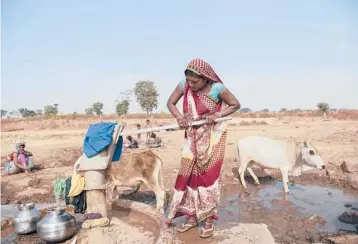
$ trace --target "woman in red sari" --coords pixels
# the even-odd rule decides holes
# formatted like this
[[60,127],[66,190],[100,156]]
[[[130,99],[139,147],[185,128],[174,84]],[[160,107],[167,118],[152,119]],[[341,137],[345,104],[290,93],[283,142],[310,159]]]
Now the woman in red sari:
[[[177,228],[177,232],[185,232],[204,221],[204,225],[200,232],[200,236],[204,238],[212,236],[214,228],[213,220],[217,218],[217,206],[220,200],[220,173],[224,157],[227,133],[225,122],[213,123],[218,118],[228,116],[236,111],[240,108],[240,104],[233,94],[224,86],[221,80],[209,64],[200,59],[195,59],[190,62],[185,71],[186,80],[181,80],[169,98],[167,105],[170,112],[177,120],[179,125],[185,129],[185,133],[184,144],[182,153],[180,170],[176,180],[174,193],[169,212],[167,224],[170,224],[174,218],[184,215],[188,216],[188,221]],[[192,127],[188,127],[190,122],[203,119],[207,121],[206,125]],[[183,96],[183,114],[180,113],[176,107],[177,102]]]

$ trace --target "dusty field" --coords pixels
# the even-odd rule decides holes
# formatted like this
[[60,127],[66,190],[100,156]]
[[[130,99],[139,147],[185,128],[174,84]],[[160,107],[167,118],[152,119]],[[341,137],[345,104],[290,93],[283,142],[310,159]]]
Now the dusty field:
[[[358,173],[351,174],[343,173],[337,166],[341,164],[343,160],[352,160],[358,163],[358,120],[324,120],[320,118],[300,117],[282,117],[278,118],[236,118],[228,123],[228,137],[225,162],[222,171],[222,213],[217,228],[222,228],[226,222],[266,223],[278,243],[312,243],[322,241],[331,233],[314,231],[316,224],[325,223],[322,219],[309,218],[300,213],[293,204],[284,205],[278,199],[271,202],[275,207],[265,207],[262,200],[257,198],[260,189],[253,186],[251,178],[247,177],[249,189],[244,192],[237,178],[237,154],[235,145],[237,140],[249,135],[260,135],[272,138],[283,138],[292,137],[298,140],[308,139],[313,142],[320,152],[328,166],[328,171],[313,172],[291,180],[302,185],[316,185],[336,187],[355,197],[358,208]],[[90,121],[78,119],[72,120],[68,119],[64,121],[50,121],[52,120],[26,122],[22,120],[15,123],[3,123],[1,136],[2,162],[7,154],[13,150],[14,141],[22,138],[26,140],[28,150],[34,153],[34,161],[41,167],[28,177],[23,174],[1,177],[1,200],[2,204],[31,201],[36,202],[53,202],[53,191],[51,183],[55,178],[71,176],[72,166],[79,155],[86,127]],[[154,151],[164,159],[164,181],[166,189],[172,189],[179,165],[179,158],[183,136],[183,131],[164,131],[159,133],[165,143],[164,148]],[[196,232],[183,235],[180,239],[184,242],[198,240]],[[171,118],[155,119],[155,124],[170,124],[174,122]],[[128,125],[129,131],[137,120],[128,118],[124,120]],[[265,178],[260,179],[266,185],[272,185],[276,180]],[[148,191],[144,187],[141,191]]]

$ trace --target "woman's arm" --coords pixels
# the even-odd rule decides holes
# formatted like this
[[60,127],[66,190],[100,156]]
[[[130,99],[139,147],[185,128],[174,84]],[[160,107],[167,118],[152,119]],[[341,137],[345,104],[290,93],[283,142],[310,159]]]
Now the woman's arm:
[[172,93],[169,98],[167,102],[167,106],[171,114],[177,119],[183,116],[181,114],[178,110],[176,106],[177,103],[183,95],[183,94],[179,86],[179,84]]
[[229,115],[235,112],[240,109],[241,106],[239,102],[235,96],[227,89],[225,89],[221,95],[220,97],[228,106],[221,111],[220,113],[221,117],[224,117]]

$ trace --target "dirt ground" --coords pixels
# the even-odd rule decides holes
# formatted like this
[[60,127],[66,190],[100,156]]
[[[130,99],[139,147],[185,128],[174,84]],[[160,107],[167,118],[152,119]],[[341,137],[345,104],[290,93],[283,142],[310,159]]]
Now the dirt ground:
[[[222,199],[237,197],[240,208],[237,222],[250,223],[266,223],[278,243],[311,243],[324,241],[326,237],[336,233],[317,232],[315,228],[316,224],[323,224],[321,220],[311,221],[298,213],[297,209],[290,205],[279,205],[279,210],[264,207],[260,201],[251,200],[259,190],[253,184],[251,178],[247,177],[249,189],[243,190],[237,178],[237,166],[238,168],[236,145],[238,139],[251,135],[259,135],[279,139],[291,137],[300,141],[306,139],[316,146],[331,171],[313,172],[294,179],[295,183],[330,186],[340,188],[358,197],[358,174],[345,175],[338,167],[344,160],[356,160],[358,156],[358,121],[326,120],[314,118],[283,117],[285,118],[266,118],[262,119],[236,118],[228,123],[228,136],[225,161],[222,170]],[[27,142],[27,150],[34,153],[34,161],[39,167],[32,175],[19,174],[11,176],[5,176],[1,178],[1,200],[2,204],[25,202],[31,201],[37,203],[54,202],[52,183],[53,179],[71,176],[72,166],[81,152],[81,148],[86,127],[81,126],[71,129],[69,125],[52,129],[30,129],[22,130],[20,123],[18,130],[15,125],[1,133],[2,165],[6,155],[12,151],[16,140],[23,139]],[[154,150],[164,161],[164,182],[166,189],[172,189],[179,166],[179,159],[183,138],[183,131],[163,131],[157,134],[163,139],[164,147],[160,149]],[[170,119],[162,119],[154,124],[170,124],[174,121]],[[275,179],[265,178],[261,178],[262,184],[268,184]],[[131,130],[136,121],[131,119],[126,121]],[[227,214],[227,218],[232,220],[236,215],[233,213]],[[225,219],[218,222],[218,229],[220,224],[225,225]],[[149,190],[144,187],[141,191]],[[193,236],[191,240],[198,238]]]

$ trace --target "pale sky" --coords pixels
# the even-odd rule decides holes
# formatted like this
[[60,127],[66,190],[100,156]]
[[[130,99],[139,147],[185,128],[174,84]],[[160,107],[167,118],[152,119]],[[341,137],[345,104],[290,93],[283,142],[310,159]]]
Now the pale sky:
[[[195,0],[169,1],[159,0],[145,1],[103,0],[2,0],[1,11],[2,35],[1,45],[2,57],[2,108],[10,111],[24,107],[30,109],[43,109],[44,105],[58,103],[61,113],[84,112],[85,108],[97,101],[104,102],[104,113],[114,113],[115,101],[121,91],[134,87],[135,82],[141,79],[149,79],[155,82],[160,94],[158,111],[166,110],[166,100],[181,78],[188,62],[193,58],[202,58],[210,63],[229,89],[235,94],[243,106],[256,110],[267,108],[271,110],[302,108],[315,108],[318,102],[327,102],[334,108],[358,108],[358,1],[352,0],[269,0],[253,1],[225,0],[221,1],[207,0]],[[133,101],[130,112],[141,112],[140,107]]]

